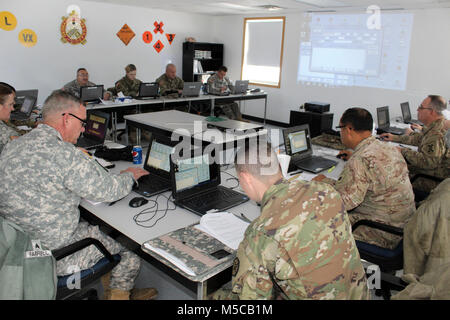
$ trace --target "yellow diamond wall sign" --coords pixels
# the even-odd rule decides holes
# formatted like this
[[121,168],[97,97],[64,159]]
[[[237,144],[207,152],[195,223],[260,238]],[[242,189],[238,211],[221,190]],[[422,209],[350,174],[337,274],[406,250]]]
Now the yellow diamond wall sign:
[[126,45],[128,45],[130,41],[134,38],[135,34],[131,28],[126,24],[124,24],[124,25],[116,34],[122,42]]

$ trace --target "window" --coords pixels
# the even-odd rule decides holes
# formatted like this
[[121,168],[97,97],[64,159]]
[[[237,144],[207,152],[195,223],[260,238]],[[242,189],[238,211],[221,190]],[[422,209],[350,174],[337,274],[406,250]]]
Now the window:
[[264,18],[244,18],[244,32],[242,60],[241,79],[248,80],[252,84],[280,88],[284,36],[285,22],[285,17],[266,17]]

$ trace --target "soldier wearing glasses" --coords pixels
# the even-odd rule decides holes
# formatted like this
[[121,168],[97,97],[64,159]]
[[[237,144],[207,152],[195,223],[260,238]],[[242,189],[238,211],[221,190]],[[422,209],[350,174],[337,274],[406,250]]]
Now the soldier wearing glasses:
[[[397,142],[417,146],[419,150],[415,151],[406,148],[397,147],[408,164],[408,166],[411,176],[420,173],[443,179],[449,177],[450,171],[450,151],[445,142],[446,129],[445,120],[442,112],[447,109],[447,103],[443,97],[435,95],[429,95],[421,104],[418,108],[418,118],[424,125],[422,132],[414,132],[408,135],[397,136],[387,133],[380,135],[384,140]],[[417,179],[413,185],[416,188],[428,192],[436,186],[437,182],[427,179]]]

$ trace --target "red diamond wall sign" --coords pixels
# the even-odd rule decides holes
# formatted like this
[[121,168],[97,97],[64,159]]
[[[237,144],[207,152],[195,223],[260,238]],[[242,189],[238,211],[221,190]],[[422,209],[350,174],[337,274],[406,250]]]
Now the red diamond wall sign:
[[160,53],[160,52],[164,47],[163,43],[159,40],[153,45],[155,46],[153,46],[158,53]]

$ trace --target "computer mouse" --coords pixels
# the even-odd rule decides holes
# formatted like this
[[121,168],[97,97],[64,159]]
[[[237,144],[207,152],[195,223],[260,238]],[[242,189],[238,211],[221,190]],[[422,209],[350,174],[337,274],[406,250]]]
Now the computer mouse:
[[347,157],[349,155],[346,153],[342,153],[335,156],[338,157],[336,158],[343,159],[343,157]]
[[129,206],[135,208],[139,207],[148,203],[148,200],[142,197],[136,197],[132,199],[131,199],[129,203]]

